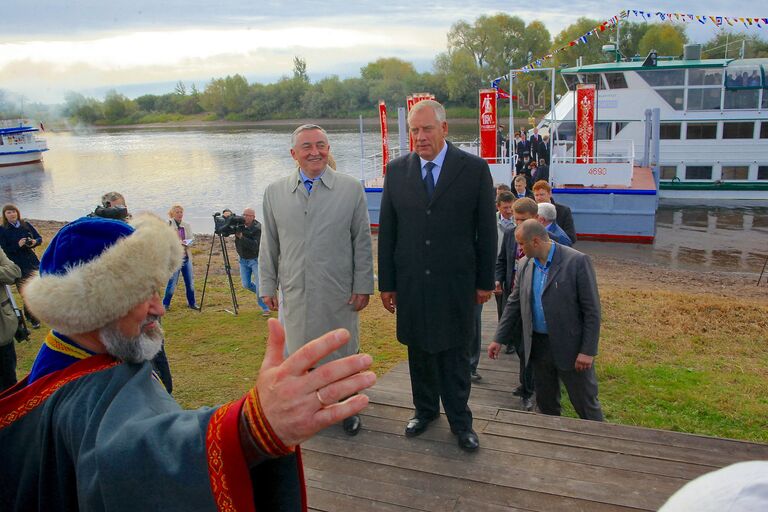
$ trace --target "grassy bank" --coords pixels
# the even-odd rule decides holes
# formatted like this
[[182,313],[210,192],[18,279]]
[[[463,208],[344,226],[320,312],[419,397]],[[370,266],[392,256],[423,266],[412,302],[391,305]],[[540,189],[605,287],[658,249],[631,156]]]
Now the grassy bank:
[[[627,424],[764,442],[768,442],[768,306],[764,290],[755,289],[752,275],[705,274],[664,269],[639,263],[600,258],[595,260],[603,310],[603,319],[598,366],[601,399],[608,421]],[[264,352],[267,325],[251,294],[242,290],[234,274],[237,295],[241,302],[240,316],[234,317],[223,310],[232,306],[220,255],[215,251],[201,314],[186,308],[181,284],[163,324],[167,334],[167,349],[173,372],[176,398],[186,407],[215,404],[233,399],[252,385]],[[361,315],[362,349],[374,355],[374,369],[380,375],[407,356],[404,347],[395,340],[394,317],[385,312],[376,296]],[[44,334],[41,328],[29,342],[18,345],[20,375],[27,373]],[[199,301],[211,242],[201,239],[196,247],[194,260]],[[54,223],[34,223],[48,241],[58,226]]]

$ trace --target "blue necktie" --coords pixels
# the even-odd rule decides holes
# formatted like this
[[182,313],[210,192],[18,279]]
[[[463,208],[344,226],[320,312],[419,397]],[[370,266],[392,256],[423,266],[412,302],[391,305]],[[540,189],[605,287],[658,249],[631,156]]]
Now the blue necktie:
[[313,180],[308,179],[304,181],[304,185],[309,195],[311,192],[313,185]]
[[431,199],[434,192],[435,186],[435,182],[433,172],[433,168],[437,166],[435,163],[430,161],[425,164],[425,168],[426,174],[424,180],[424,182],[428,198]]

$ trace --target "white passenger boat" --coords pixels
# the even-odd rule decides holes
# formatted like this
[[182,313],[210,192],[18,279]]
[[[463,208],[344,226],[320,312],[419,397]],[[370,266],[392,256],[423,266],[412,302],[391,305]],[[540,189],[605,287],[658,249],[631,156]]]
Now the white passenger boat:
[[14,120],[0,120],[0,167],[19,166],[42,161],[42,153],[48,150],[46,141],[36,135],[42,130],[42,125],[36,125],[26,119],[18,119]]
[[577,84],[595,84],[598,90],[595,135],[597,150],[608,141],[633,140],[637,161],[643,155],[645,142],[645,110],[652,108],[660,108],[660,194],[661,198],[694,199],[724,199],[745,200],[768,199],[768,59],[701,59],[700,45],[687,45],[683,59],[648,58],[644,60],[586,65],[562,69],[561,74],[569,90],[556,104],[554,120],[551,111],[539,125],[540,130],[553,133],[556,128],[559,141],[573,141],[575,132],[574,118]]

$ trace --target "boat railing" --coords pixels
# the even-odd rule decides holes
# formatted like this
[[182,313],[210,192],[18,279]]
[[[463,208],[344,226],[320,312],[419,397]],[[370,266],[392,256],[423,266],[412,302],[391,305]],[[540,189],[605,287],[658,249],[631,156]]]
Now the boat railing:
[[[378,152],[363,157],[362,172],[364,180],[373,180],[379,177],[383,174],[383,169],[382,160],[383,152]],[[500,164],[513,167],[517,162],[517,155],[513,154],[511,157],[506,154],[506,148],[502,146],[502,155],[495,158],[483,158],[491,165],[496,164]],[[476,139],[471,141],[451,141],[455,146],[464,151],[475,155],[479,155],[479,141]],[[408,152],[398,147],[389,148],[389,155],[388,162]]]
[[553,146],[550,173],[550,179],[555,185],[603,186],[612,185],[630,186],[633,173],[634,159],[634,144],[632,140],[618,139],[607,141],[599,141],[595,148],[594,154],[590,156],[579,156],[575,154],[576,149],[574,141],[557,141]]
[[31,121],[27,119],[6,119],[4,120],[0,120],[0,128],[19,128],[27,126],[33,126]]

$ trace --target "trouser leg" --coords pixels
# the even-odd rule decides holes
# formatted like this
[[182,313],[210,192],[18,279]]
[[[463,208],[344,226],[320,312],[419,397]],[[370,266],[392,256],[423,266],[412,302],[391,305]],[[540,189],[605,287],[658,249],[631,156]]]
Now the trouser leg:
[[17,383],[16,372],[17,359],[15,349],[14,341],[12,338],[9,344],[0,346],[0,392],[1,392]]
[[415,409],[415,418],[430,419],[439,415],[440,382],[438,371],[438,364],[436,354],[431,354],[413,347],[408,346],[409,368],[413,401]]
[[551,354],[548,337],[534,333],[531,348],[531,354],[529,362],[533,367],[533,377],[536,394],[536,399],[537,405],[540,411],[545,414],[558,416],[561,414],[560,397],[560,386],[558,376],[558,372]]
[[502,315],[505,303],[504,296],[503,292],[502,294],[494,295],[497,307],[497,319],[500,320]]
[[174,293],[177,285],[181,270],[180,269],[173,273],[168,282],[166,288],[163,300],[163,304],[165,308],[169,307]]
[[515,347],[516,353],[519,359],[519,380],[521,388],[521,397],[525,398],[529,398],[533,395],[535,387],[533,366],[530,360],[528,364],[525,364],[525,355],[522,341]]
[[196,305],[194,285],[193,267],[190,259],[186,258],[183,264],[181,269],[184,281],[186,292],[186,296],[189,307]]
[[472,373],[476,372],[479,362],[481,350],[482,334],[482,314],[483,304],[475,305],[474,327],[475,329],[473,342],[471,347],[470,360],[470,369]]
[[437,355],[439,359],[440,396],[452,431],[456,432],[471,429],[473,419],[471,411],[468,406],[468,401],[471,389],[470,366],[470,353],[466,347],[458,347],[441,352]]
[[598,386],[594,364],[590,369],[580,372],[575,370],[571,371],[560,371],[560,377],[564,384],[568,393],[571,402],[580,418],[597,421],[603,421],[604,419],[600,404],[598,398]]

